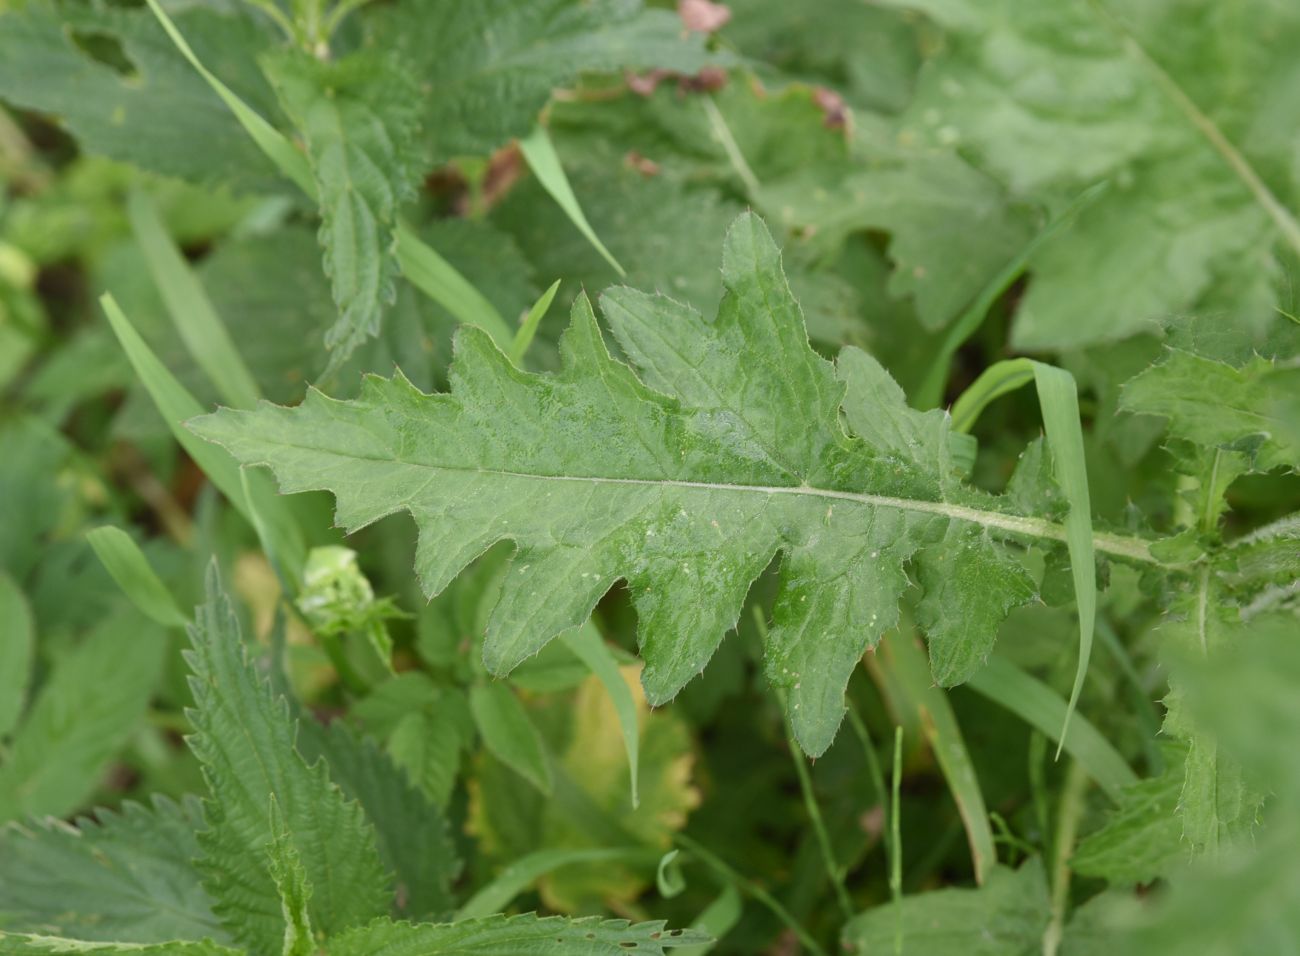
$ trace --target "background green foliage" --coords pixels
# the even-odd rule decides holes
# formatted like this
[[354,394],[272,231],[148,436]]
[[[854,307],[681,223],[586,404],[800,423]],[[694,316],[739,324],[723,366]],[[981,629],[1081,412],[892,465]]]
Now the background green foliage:
[[656,0],[0,0],[0,953],[628,953],[1200,954],[1283,953],[1300,949],[1300,597],[1300,122],[1300,6],[1275,0],[960,0],[660,2]]

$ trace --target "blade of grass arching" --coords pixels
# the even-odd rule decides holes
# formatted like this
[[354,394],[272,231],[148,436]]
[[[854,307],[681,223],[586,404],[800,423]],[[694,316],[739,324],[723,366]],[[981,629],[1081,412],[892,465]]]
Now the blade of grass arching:
[[817,956],[829,956],[824,949],[798,921],[785,906],[763,887],[743,875],[705,847],[684,833],[674,834],[673,841],[697,858],[712,870],[724,882],[731,885],[763,906],[785,925],[807,951]]
[[531,308],[512,341],[508,354],[511,360],[516,366],[520,366],[534,337],[542,319],[548,310],[560,286],[562,280],[557,279],[539,298]]
[[1052,454],[1055,478],[1070,508],[1065,521],[1065,538],[1070,560],[1079,624],[1079,653],[1074,682],[1061,733],[1063,738],[1083,687],[1090,658],[1096,618],[1096,572],[1090,501],[1076,384],[1070,372],[1039,362],[1021,358],[997,363],[986,370],[953,405],[952,414],[954,430],[967,434],[986,406],[997,398],[1031,381],[1035,383],[1047,442]]
[[101,562],[122,591],[142,613],[163,626],[183,628],[187,625],[188,619],[157,575],[135,541],[125,531],[113,526],[103,526],[87,532],[86,537]]
[[261,542],[268,555],[279,556],[299,577],[305,556],[305,545],[299,528],[276,494],[267,475],[260,471],[249,476],[249,487],[263,521],[256,521],[246,495],[239,465],[219,447],[197,438],[184,427],[185,421],[203,414],[205,410],[168,370],[138,333],[109,293],[99,300],[115,334],[135,371],[176,440],[203,472],[250,524],[266,529]]
[[1063,721],[1068,704],[1053,690],[996,653],[989,658],[986,665],[971,678],[967,686],[1015,714],[1059,744],[1113,800],[1118,800],[1121,790],[1139,780],[1124,759],[1089,721],[1077,714],[1068,725]]
[[976,882],[982,884],[997,858],[995,845],[986,807],[974,767],[945,691],[934,684],[927,655],[916,638],[906,632],[893,632],[878,645],[876,657],[881,667],[889,670],[919,713],[922,731],[935,755],[956,804],[967,834]]
[[588,221],[573,191],[554,146],[545,128],[539,124],[532,133],[519,141],[521,151],[531,170],[545,190],[557,203],[573,224],[599,254],[608,262],[621,278],[626,277],[626,271],[598,237]]
[[713,938],[714,942],[696,946],[678,947],[674,949],[674,956],[704,956],[713,951],[719,941],[738,924],[742,915],[742,903],[740,895],[735,886],[729,883],[723,887],[719,895],[700,913],[692,923],[690,928],[706,933]]
[[615,847],[610,848],[554,849],[540,850],[521,857],[508,865],[490,882],[481,888],[455,912],[455,921],[475,919],[503,912],[513,899],[530,887],[540,878],[562,867],[579,863],[623,863],[652,865],[659,855],[659,851],[642,847]]
[[260,391],[199,280],[171,239],[150,197],[141,190],[133,189],[128,200],[128,214],[135,238],[143,252],[148,267],[173,323],[191,355],[215,387],[223,400],[236,408],[252,409],[260,396]]
[[150,9],[178,50],[224,102],[253,140],[284,175],[293,181],[313,200],[317,199],[316,188],[306,157],[285,137],[205,67],[157,0],[146,0]]
[[639,727],[636,704],[613,656],[594,624],[589,619],[583,626],[560,636],[564,643],[587,667],[601,683],[610,697],[618,719],[629,766],[631,804],[634,810],[639,807],[638,769],[639,765]]
[[404,223],[399,223],[396,232],[398,260],[404,276],[429,297],[445,307],[461,322],[477,326],[486,331],[503,351],[509,351],[515,335],[493,305],[445,259],[423,241]]
[[1026,243],[980,291],[972,302],[951,326],[916,394],[913,404],[918,408],[926,409],[938,406],[942,400],[944,387],[950,371],[952,359],[964,342],[979,329],[992,306],[1023,273],[1031,260],[1043,245],[1107,190],[1109,182],[1103,181],[1084,190]]

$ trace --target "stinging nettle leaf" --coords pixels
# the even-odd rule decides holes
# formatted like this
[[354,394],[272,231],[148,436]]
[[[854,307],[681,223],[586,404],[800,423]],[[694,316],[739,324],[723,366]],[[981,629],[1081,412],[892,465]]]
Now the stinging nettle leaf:
[[326,345],[334,350],[330,370],[336,369],[358,345],[377,334],[384,309],[394,301],[397,269],[394,232],[401,203],[412,196],[420,159],[414,137],[418,121],[413,107],[418,93],[411,73],[391,58],[361,53],[333,63],[324,63],[304,53],[271,56],[264,61],[284,107],[304,139],[321,206],[323,221],[319,235],[340,316],[326,336]]
[[156,797],[151,808],[128,802],[118,813],[97,809],[95,819],[80,817],[74,827],[57,820],[11,826],[0,832],[0,909],[7,927],[13,931],[51,933],[83,939],[139,943],[160,943],[175,939],[209,938],[225,942],[228,938],[213,913],[194,861],[201,852],[195,835],[202,822],[200,802],[192,797],[178,804]]
[[[488,625],[484,659],[494,673],[506,673],[558,634],[581,624],[612,584],[625,579],[639,616],[644,687],[651,704],[665,703],[701,670],[737,619],[749,585],[780,552],[783,574],[765,647],[767,676],[787,693],[794,732],[809,754],[825,751],[844,713],[844,686],[862,654],[895,622],[908,560],[928,561],[951,521],[975,526],[967,547],[982,561],[1010,534],[1064,541],[1060,525],[1011,512],[1007,502],[959,485],[953,466],[943,412],[916,413],[882,388],[877,364],[848,349],[835,366],[811,350],[800,311],[782,275],[779,252],[760,220],[746,213],[729,231],[723,254],[724,297],[716,320],[665,298],[619,289],[602,298],[603,313],[637,372],[610,357],[586,297],[578,298],[561,347],[564,368],[553,376],[522,373],[478,330],[464,327],[458,336],[449,394],[424,395],[403,378],[367,377],[358,401],[336,402],[315,391],[295,410],[263,405],[253,412],[223,410],[190,423],[197,434],[223,445],[245,464],[269,463],[286,492],[325,488],[337,495],[339,524],[354,529],[401,509],[412,513],[421,531],[416,567],[426,592],[437,594],[473,559],[501,539],[519,547]],[[1141,559],[1144,545],[1107,539],[1102,547]]]
[[286,707],[254,669],[244,648],[238,623],[213,571],[209,572],[207,601],[197,609],[195,625],[190,629],[192,649],[185,655],[193,674],[190,681],[196,707],[189,714],[195,730],[188,743],[203,765],[212,796],[204,805],[208,828],[199,835],[205,886],[215,901],[213,908],[235,939],[260,954],[281,953],[286,933],[278,882],[265,849],[276,837],[270,801],[274,796],[312,892],[307,908],[313,926],[326,934],[341,931],[387,912],[391,894],[389,881],[376,849],[373,831],[360,806],[346,798],[330,780],[322,760],[309,766],[295,749],[296,726]]

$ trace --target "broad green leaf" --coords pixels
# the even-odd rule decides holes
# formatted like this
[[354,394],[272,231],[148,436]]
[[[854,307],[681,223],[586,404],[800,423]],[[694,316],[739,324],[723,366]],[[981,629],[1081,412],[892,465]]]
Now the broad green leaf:
[[[735,222],[724,248],[723,276],[727,291],[715,321],[667,299],[621,289],[606,296],[602,307],[622,348],[642,376],[609,357],[589,303],[580,297],[562,347],[565,368],[555,375],[530,375],[514,369],[484,333],[462,327],[450,395],[423,395],[402,377],[366,379],[360,400],[340,403],[313,391],[297,409],[224,410],[191,423],[196,433],[223,445],[245,464],[271,464],[286,492],[328,487],[338,498],[338,523],[353,530],[397,510],[411,511],[422,531],[415,564],[426,593],[437,594],[476,556],[501,539],[512,539],[519,549],[489,623],[484,656],[493,673],[506,673],[557,635],[584,622],[597,601],[618,579],[626,580],[639,616],[644,685],[651,704],[663,704],[700,672],[738,616],[750,584],[780,551],[784,570],[765,651],[767,677],[788,694],[794,731],[809,754],[827,749],[844,712],[843,689],[860,656],[894,621],[907,578],[903,566],[955,522],[977,526],[981,551],[1010,535],[1073,542],[1076,528],[1010,512],[1007,503],[959,485],[950,465],[942,416],[918,419],[931,437],[925,444],[884,444],[844,432],[841,405],[855,431],[875,413],[852,363],[838,369],[810,349],[799,309],[781,273],[778,251],[760,221],[748,214]],[[1150,558],[1140,541],[1106,538],[1097,546],[1137,559]],[[911,420],[905,406],[885,413]]]
[[212,911],[193,860],[201,853],[195,834],[202,824],[200,803],[194,797],[177,804],[157,797],[150,808],[128,802],[118,813],[97,809],[95,818],[81,817],[71,826],[54,820],[12,826],[0,831],[0,912],[8,929],[19,932],[48,933],[80,939],[156,944],[175,939],[229,939]]
[[325,268],[341,315],[326,335],[326,345],[335,350],[331,368],[336,370],[359,344],[378,333],[382,314],[395,297],[393,280],[398,271],[394,248],[398,209],[412,195],[420,158],[415,141],[415,102],[419,94],[412,76],[401,61],[362,52],[328,64],[304,53],[280,55],[265,62],[281,101],[305,142],[323,218],[320,234]]
[[126,532],[112,526],[104,526],[87,532],[86,537],[103,565],[124,593],[141,612],[157,623],[167,627],[184,627],[188,620],[155,572],[139,547]]
[[374,826],[377,846],[385,868],[393,873],[398,912],[412,919],[433,918],[452,909],[451,884],[460,871],[460,863],[443,812],[411,784],[400,768],[368,737],[361,736],[342,721],[334,721],[326,727],[312,721],[302,721],[296,745],[307,761],[325,760],[332,779],[348,798],[358,801]]
[[[1176,812],[1184,777],[1181,760],[1170,759],[1164,773],[1131,785],[1122,792],[1119,804],[1103,826],[1081,840],[1070,859],[1071,870],[1082,875],[1103,878],[1113,884],[1149,883],[1168,873],[1188,852],[1181,844],[1182,827]],[[1173,747],[1166,749],[1170,757],[1177,756]]]
[[5,530],[0,536],[0,568],[16,580],[24,580],[41,556],[41,542],[51,535],[73,505],[74,494],[59,477],[67,475],[75,455],[73,446],[59,431],[34,415],[17,414],[5,416],[0,422],[0,445],[6,452],[0,459],[0,526]]
[[1042,952],[1042,938],[1050,916],[1046,881],[1041,864],[1035,857],[1015,871],[1000,866],[993,869],[986,884],[978,889],[944,889],[906,897],[899,903],[883,903],[854,918],[841,934],[846,949],[859,953],[900,953],[895,945],[896,933],[901,929],[902,943],[901,956],[1035,956]]
[[[1254,130],[1275,126],[1274,98],[1286,99],[1294,87],[1290,53],[1300,35],[1300,18],[1292,6],[1254,0],[1228,14],[1205,0],[1182,4],[1124,4],[1106,0],[1064,0],[1049,6],[1026,0],[971,3],[942,0],[891,0],[891,5],[923,10],[944,26],[944,37],[922,72],[899,133],[918,145],[961,150],[1021,195],[1040,197],[1047,205],[1103,177],[1113,180],[1112,189],[1034,257],[1030,285],[1017,311],[1012,340],[1018,348],[1058,348],[1119,338],[1217,297],[1230,303],[1234,324],[1249,334],[1267,323],[1277,296],[1270,283],[1279,240],[1300,249],[1300,230],[1284,205],[1295,197],[1282,139]],[[1206,83],[1210,75],[1239,77],[1238,83]]]
[[378,920],[332,941],[329,956],[370,956],[381,951],[386,956],[474,956],[545,956],[562,953],[566,956],[624,956],[630,950],[650,956],[660,956],[675,946],[704,942],[707,938],[693,931],[667,930],[663,922],[630,923],[626,920],[574,919],[527,914],[513,917],[494,916],[448,924],[412,924]]
[[195,707],[189,714],[195,730],[188,743],[203,765],[211,796],[205,804],[206,829],[200,836],[204,884],[214,901],[214,910],[235,939],[259,954],[280,953],[286,930],[280,900],[265,848],[274,838],[269,800],[276,799],[312,890],[309,911],[312,925],[329,936],[385,913],[392,898],[388,878],[376,849],[374,833],[360,806],[348,800],[330,779],[326,765],[319,760],[309,767],[295,749],[296,728],[282,699],[275,696],[249,660],[233,610],[217,581],[215,569],[209,573],[207,601],[197,609],[188,656]]
[[[191,68],[148,11],[113,7],[101,8],[36,1],[0,12],[0,96],[17,105],[53,115],[87,151],[197,182],[219,180],[261,186],[273,177],[271,168],[220,99]],[[197,54],[221,67],[222,72],[243,97],[261,106],[274,101],[255,61],[273,38],[249,17],[213,9],[189,8],[176,14],[180,25],[193,36]],[[119,43],[129,70],[120,72],[77,46],[76,34],[108,36]]]
[[1163,361],[1130,380],[1121,392],[1121,407],[1131,412],[1165,417],[1172,435],[1204,447],[1244,453],[1256,470],[1267,471],[1281,466],[1300,471],[1300,366],[1258,358],[1239,368],[1182,350],[1170,349]]
[[80,808],[97,789],[108,763],[139,725],[161,672],[165,642],[162,632],[133,612],[123,612],[103,622],[78,645],[57,660],[13,738],[6,760],[0,766],[0,822],[31,815],[64,816]]
[[34,624],[30,608],[22,592],[9,576],[0,571],[0,740],[5,739],[16,725],[25,705],[34,647]]
[[551,774],[540,736],[523,706],[513,692],[503,683],[487,683],[471,688],[469,696],[470,710],[487,749],[544,793],[549,793],[552,785]]
[[368,24],[368,35],[377,48],[407,59],[423,85],[418,101],[421,119],[432,148],[432,164],[441,164],[456,156],[483,155],[530,131],[553,90],[587,72],[659,67],[691,74],[710,61],[700,36],[684,36],[679,19],[668,10],[644,10],[639,0],[599,0],[575,5],[568,0],[538,0],[524,5],[507,0],[449,0],[432,5],[395,5],[376,12]]
[[520,149],[534,175],[591,245],[614,269],[622,277],[626,277],[626,272],[601,241],[590,225],[572,188],[556,150],[544,126],[539,125],[526,137],[520,140]]

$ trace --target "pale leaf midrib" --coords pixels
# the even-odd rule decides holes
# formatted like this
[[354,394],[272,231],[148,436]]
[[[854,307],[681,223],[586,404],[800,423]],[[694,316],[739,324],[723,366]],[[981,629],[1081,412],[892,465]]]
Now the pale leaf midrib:
[[[583,475],[566,475],[531,473],[485,468],[422,463],[396,457],[378,457],[332,451],[324,453],[348,459],[437,471],[480,474],[502,478],[679,489],[689,491],[807,496],[936,515],[977,524],[998,531],[1063,542],[1067,540],[1064,526],[1047,520],[984,510],[950,503],[818,488],[806,485],[776,486],[689,481],[678,479],[648,479]],[[1097,550],[1119,557],[1147,563],[1162,564],[1151,552],[1146,541],[1138,538],[1094,532],[1094,545]],[[276,446],[320,453],[324,450],[316,446],[277,441]],[[276,469],[269,459],[259,463]]]

